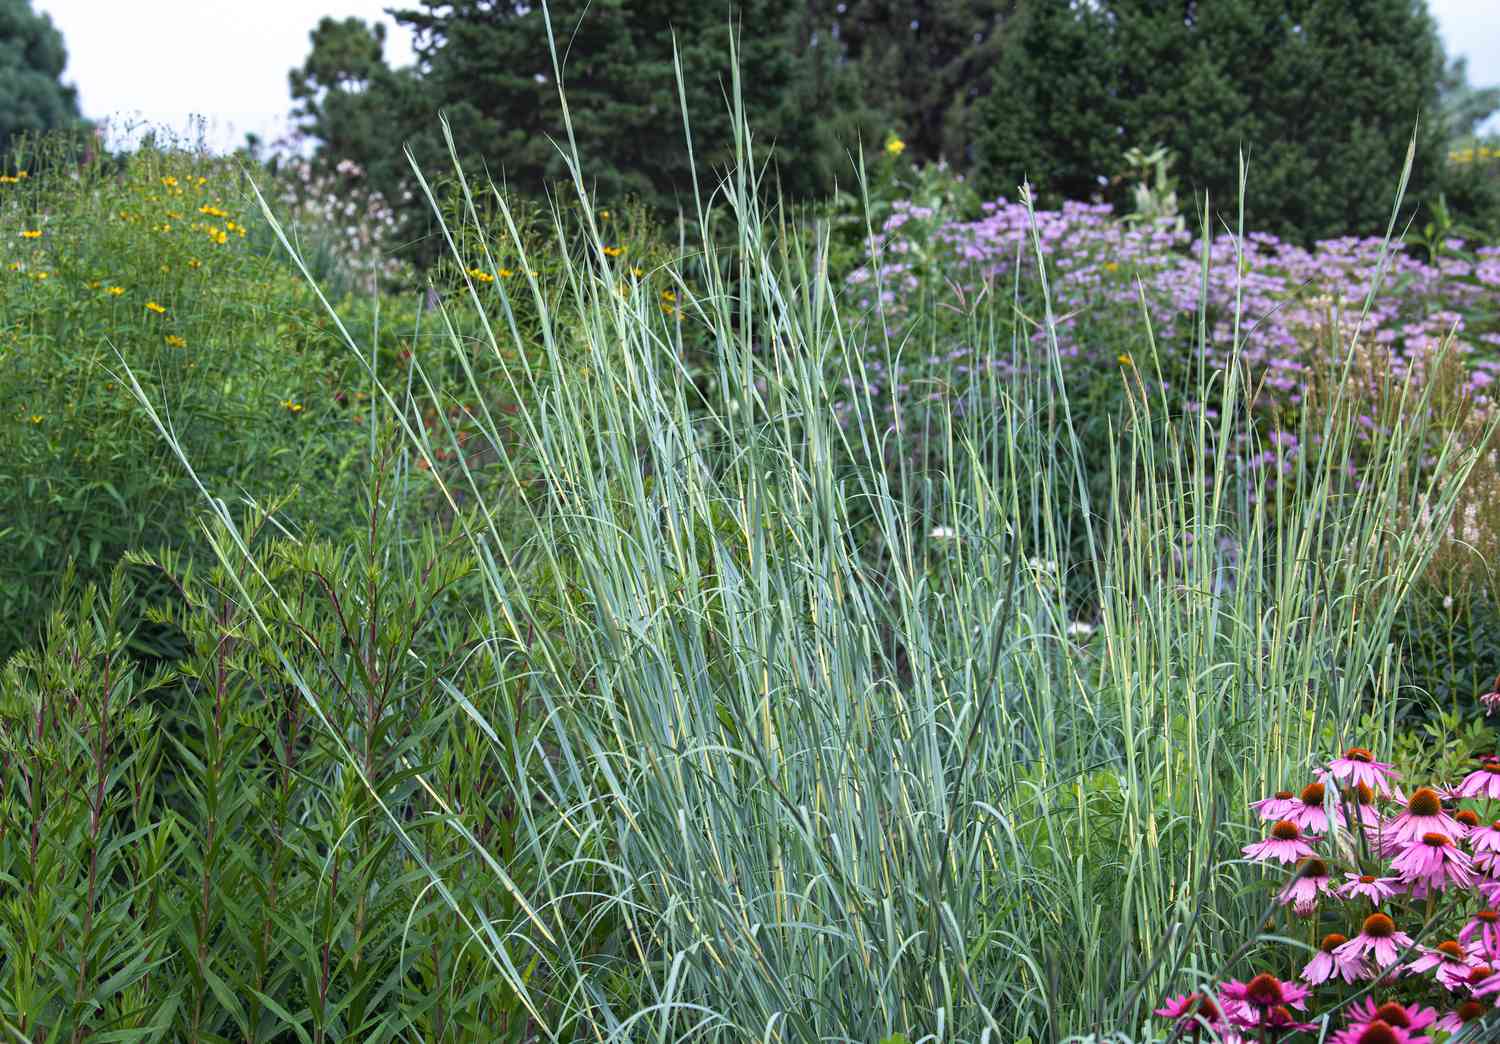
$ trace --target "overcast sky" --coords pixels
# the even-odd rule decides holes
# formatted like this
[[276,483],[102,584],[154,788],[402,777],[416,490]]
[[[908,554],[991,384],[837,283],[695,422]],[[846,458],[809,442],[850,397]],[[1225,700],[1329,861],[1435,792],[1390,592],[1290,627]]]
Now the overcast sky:
[[[33,0],[35,9],[48,13],[64,35],[70,61],[63,78],[77,86],[86,117],[116,116],[117,122],[146,121],[185,131],[193,114],[208,119],[207,141],[217,149],[238,146],[247,130],[271,141],[287,128],[290,105],[287,71],[301,64],[310,48],[309,33],[324,14],[382,20],[388,25],[387,58],[396,66],[411,59],[410,40],[381,10],[395,0],[196,0],[192,5],[142,0]],[[1500,0],[1429,0],[1449,53],[1468,56],[1471,81],[1479,86],[1500,84]],[[1500,120],[1493,120],[1490,129],[1500,129]]]

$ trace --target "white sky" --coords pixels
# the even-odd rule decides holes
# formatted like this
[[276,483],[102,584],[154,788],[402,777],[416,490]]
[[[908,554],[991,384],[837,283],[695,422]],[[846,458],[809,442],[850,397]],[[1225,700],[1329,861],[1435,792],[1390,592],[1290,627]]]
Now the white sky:
[[[411,59],[410,40],[381,10],[386,6],[406,6],[399,0],[84,0],[33,0],[34,9],[48,13],[64,36],[69,58],[64,80],[78,86],[84,115],[94,118],[116,116],[119,123],[144,121],[186,132],[194,114],[207,120],[206,141],[216,149],[240,145],[247,130],[271,141],[286,129],[291,105],[287,76],[290,69],[301,65],[310,49],[309,34],[323,15],[360,17],[387,22],[387,60],[397,66]],[[1471,82],[1478,86],[1500,85],[1500,0],[1429,0],[1449,53],[1467,55]],[[1500,118],[1487,125],[1500,131]]]

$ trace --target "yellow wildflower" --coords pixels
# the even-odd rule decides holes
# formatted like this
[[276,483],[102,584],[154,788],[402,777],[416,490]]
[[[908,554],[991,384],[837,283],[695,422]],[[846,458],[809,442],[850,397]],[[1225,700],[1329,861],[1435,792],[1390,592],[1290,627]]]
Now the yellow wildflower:
[[302,412],[304,408],[301,404],[289,399],[283,399],[281,405],[289,412],[295,414]]
[[218,218],[228,218],[228,213],[215,206],[206,204],[198,208],[198,212],[207,216]]
[[29,229],[21,232],[21,237],[25,239],[37,239],[42,237],[42,231],[35,229]]
[[146,309],[156,314],[164,314],[168,311],[165,307],[154,301],[148,301],[145,305]]
[[22,263],[18,261],[13,261],[8,266],[9,270],[14,271],[18,271],[22,270]]
[[1105,262],[1103,266],[1106,271],[1113,272],[1117,271],[1119,267],[1118,262],[1111,261]]
[[175,348],[186,348],[186,343],[185,339],[177,335],[169,334],[164,337],[165,343],[169,346]]
[[624,248],[619,246],[604,246],[603,251],[608,257],[618,257],[624,252]]
[[601,210],[599,213],[599,219],[602,221],[610,221],[611,215],[609,210]]
[[116,285],[108,287],[107,291],[110,295],[118,297],[122,295],[125,291],[123,287]]
[[173,176],[168,175],[161,178],[161,184],[166,187],[173,188],[178,185],[177,179]]
[[494,277],[489,273],[477,267],[473,267],[468,270],[468,274],[473,278],[479,281],[486,283],[493,282]]
[[1133,366],[1133,359],[1128,353],[1122,353],[1117,356],[1117,362],[1122,366],[1128,367]]
[[96,290],[102,288],[102,283],[99,281],[90,281],[85,284],[88,289]]
[[904,142],[899,137],[892,135],[887,140],[885,144],[885,151],[889,156],[894,157],[900,156],[905,150],[906,146]]
[[51,274],[47,271],[39,271],[32,273],[33,280],[41,281],[46,280]]
[[42,415],[34,414],[30,416],[30,421],[35,425],[40,425],[44,419]]
[[20,179],[14,176],[0,175],[0,184],[17,184]]
[[508,268],[503,268],[503,267],[498,270],[499,274],[502,278],[510,278],[514,276],[514,271]]
[[676,302],[676,293],[669,289],[661,291],[661,297],[663,301],[670,302]]
[[191,269],[197,269],[202,265],[198,258],[190,258],[188,262],[188,267]]
[[643,277],[644,273],[643,269],[637,266],[631,268],[631,275],[638,279]]

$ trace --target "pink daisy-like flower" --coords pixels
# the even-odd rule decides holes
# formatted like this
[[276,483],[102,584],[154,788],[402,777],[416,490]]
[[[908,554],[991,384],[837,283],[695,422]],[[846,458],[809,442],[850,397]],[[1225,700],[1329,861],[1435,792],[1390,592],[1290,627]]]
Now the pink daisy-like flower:
[[1500,912],[1487,908],[1478,911],[1460,931],[1458,938],[1462,943],[1478,942],[1484,953],[1492,957],[1500,955]]
[[1317,954],[1305,965],[1300,974],[1302,980],[1312,985],[1318,985],[1331,979],[1336,975],[1351,984],[1361,979],[1370,977],[1369,970],[1363,958],[1352,961],[1342,960],[1334,955],[1334,950],[1348,941],[1347,937],[1338,933],[1331,933],[1324,936]]
[[1315,856],[1314,851],[1304,838],[1302,830],[1293,822],[1283,819],[1275,823],[1266,839],[1243,848],[1244,855],[1252,860],[1261,861],[1276,860],[1282,863],[1293,863],[1302,858]]
[[1500,975],[1495,972],[1493,966],[1486,964],[1479,964],[1470,969],[1468,983],[1473,997],[1478,998],[1494,994],[1500,991]]
[[1500,798],[1500,757],[1486,757],[1482,761],[1479,769],[1469,774],[1452,792],[1453,796],[1461,798],[1477,798],[1482,797],[1491,799]]
[[1320,895],[1331,891],[1329,868],[1324,861],[1315,857],[1299,860],[1296,873],[1292,880],[1280,893],[1277,900],[1281,905],[1294,904],[1298,913],[1304,915],[1312,909]]
[[1432,971],[1439,984],[1452,993],[1467,984],[1470,971],[1478,962],[1472,959],[1458,940],[1446,940],[1434,948],[1427,949],[1407,967],[1407,974],[1419,974]]
[[1390,917],[1383,913],[1376,912],[1365,918],[1359,934],[1335,949],[1334,954],[1337,959],[1352,960],[1368,955],[1372,956],[1377,966],[1383,969],[1394,964],[1401,949],[1411,946],[1412,940],[1406,933],[1398,931]]
[[1365,748],[1351,747],[1342,756],[1330,762],[1325,775],[1352,785],[1363,785],[1381,793],[1387,793],[1391,790],[1390,781],[1400,778],[1400,773],[1394,771],[1391,764],[1377,761],[1372,752]]
[[1329,1044],[1430,1044],[1430,1037],[1423,1035],[1413,1035],[1410,1031],[1378,1019],[1368,1022],[1353,1024],[1334,1034],[1329,1040]]
[[1454,841],[1462,840],[1464,834],[1463,827],[1443,810],[1441,797],[1436,790],[1429,787],[1421,787],[1413,793],[1406,805],[1406,809],[1386,826],[1383,832],[1388,844],[1405,845],[1415,844],[1424,834],[1439,833]]
[[1474,883],[1473,867],[1469,857],[1459,849],[1448,835],[1438,832],[1424,833],[1418,842],[1407,847],[1391,861],[1391,869],[1400,874],[1403,880],[1409,884],[1422,886],[1436,890],[1443,890],[1454,884],[1467,888]]
[[1339,898],[1350,899],[1361,895],[1376,905],[1400,893],[1402,889],[1400,879],[1395,877],[1378,877],[1374,875],[1364,875],[1345,872],[1345,882],[1335,890]]
[[1442,1015],[1434,1025],[1435,1029],[1442,1030],[1452,1034],[1460,1033],[1466,1025],[1482,1018],[1489,1009],[1485,1004],[1471,998],[1460,1003],[1457,1008]]
[[1351,1027],[1360,1023],[1368,1023],[1380,1020],[1391,1026],[1413,1032],[1425,1029],[1437,1020],[1438,1012],[1432,1008],[1425,1008],[1418,1004],[1404,1005],[1392,1000],[1378,1005],[1373,997],[1367,996],[1350,1006],[1348,1014],[1348,1022]]
[[1271,796],[1251,803],[1249,807],[1259,815],[1264,821],[1273,821],[1285,818],[1286,814],[1296,809],[1301,803],[1292,791],[1279,791]]
[[1381,821],[1380,813],[1375,803],[1375,796],[1371,788],[1363,784],[1357,784],[1342,791],[1343,808],[1353,812],[1353,818],[1361,825],[1367,828],[1377,828]]
[[1247,1006],[1241,1006],[1236,1014],[1231,1015],[1231,1022],[1241,1028],[1275,1032],[1270,1039],[1281,1039],[1282,1035],[1298,1032],[1315,1032],[1319,1026],[1315,1023],[1300,1020],[1287,1005],[1279,1005],[1266,1009],[1251,1008]]
[[1289,1006],[1303,1011],[1310,989],[1290,982],[1285,982],[1268,973],[1262,973],[1245,982],[1231,980],[1221,985],[1220,994],[1224,1000],[1235,1002],[1253,1010],[1266,1011],[1279,1006]]
[[1485,713],[1487,718],[1500,704],[1500,691],[1491,691],[1481,695],[1479,699],[1485,708]]
[[1188,1033],[1198,1034],[1205,1028],[1221,1038],[1228,1026],[1222,1007],[1211,995],[1199,992],[1194,992],[1169,998],[1162,1006],[1153,1012],[1158,1016],[1171,1020],[1176,1024],[1173,1038]]
[[1480,825],[1470,830],[1467,836],[1467,840],[1476,860],[1476,866],[1480,866],[1483,860],[1482,869],[1488,869],[1488,865],[1493,863],[1495,856],[1500,855],[1500,820],[1486,825]]
[[[1322,783],[1314,782],[1305,787],[1294,801],[1292,809],[1285,813],[1282,818],[1295,824],[1305,832],[1320,835],[1328,832],[1330,825],[1330,817],[1324,806],[1326,790]],[[1335,806],[1333,819],[1342,827],[1346,821],[1341,809]]]

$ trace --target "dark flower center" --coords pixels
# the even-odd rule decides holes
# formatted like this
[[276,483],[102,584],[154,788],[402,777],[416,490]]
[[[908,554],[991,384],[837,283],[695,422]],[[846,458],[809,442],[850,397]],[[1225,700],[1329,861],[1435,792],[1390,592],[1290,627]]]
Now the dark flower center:
[[1362,934],[1372,938],[1389,938],[1395,934],[1395,926],[1390,917],[1381,913],[1375,913],[1368,916],[1362,924]]
[[1245,995],[1248,1003],[1263,1008],[1270,1008],[1283,1003],[1285,999],[1280,981],[1268,973],[1261,973],[1247,982]]
[[1434,789],[1423,787],[1416,790],[1412,795],[1408,803],[1408,812],[1415,816],[1437,816],[1441,811],[1441,797]]
[[1397,1002],[1391,1001],[1382,1005],[1377,1009],[1376,1018],[1390,1025],[1403,1028],[1410,1028],[1411,1022],[1409,1014],[1404,1006]]
[[1320,945],[1320,950],[1324,952],[1330,952],[1348,941],[1347,937],[1338,933],[1330,933],[1324,937]]
[[1359,804],[1371,804],[1374,800],[1374,792],[1367,784],[1361,783],[1357,783],[1352,789],[1351,793]]
[[1298,862],[1299,869],[1298,876],[1304,878],[1325,878],[1329,876],[1329,871],[1325,862],[1315,857],[1305,857]]
[[1478,814],[1473,811],[1468,809],[1464,809],[1455,814],[1455,820],[1470,828],[1477,827],[1480,822]]
[[1374,757],[1371,751],[1365,748],[1351,747],[1345,752],[1345,759],[1365,763],[1370,763],[1374,761]]
[[1490,773],[1500,773],[1500,758],[1492,757],[1486,757],[1482,763],[1482,769]]
[[1469,975],[1469,984],[1476,985],[1489,977],[1494,973],[1489,965],[1481,964],[1471,969]]
[[1300,798],[1304,805],[1321,807],[1324,800],[1325,788],[1322,783],[1315,782],[1306,786],[1301,793]]
[[1391,1025],[1382,1020],[1378,1019],[1368,1024],[1356,1039],[1358,1044],[1401,1044],[1400,1039]]
[[1282,791],[1278,791],[1272,796],[1276,799],[1281,800],[1288,800],[1294,797],[1293,792],[1284,790]]
[[1484,909],[1479,911],[1475,914],[1475,918],[1480,921],[1487,924],[1494,924],[1500,921],[1500,912],[1490,909]]
[[1296,824],[1286,820],[1279,820],[1272,826],[1271,835],[1274,839],[1284,841],[1294,841],[1300,839],[1301,834],[1300,830]]
[[1440,848],[1451,844],[1451,840],[1445,835],[1440,833],[1430,832],[1423,834],[1421,839],[1423,844],[1436,848]]
[[1374,875],[1360,875],[1359,882],[1366,885],[1373,884],[1378,878]]
[[1480,1002],[1470,999],[1461,1003],[1456,1010],[1458,1017],[1465,1023],[1479,1019],[1485,1012],[1486,1006]]
[[1438,945],[1436,948],[1441,953],[1454,960],[1462,960],[1465,956],[1462,946],[1455,940],[1446,940]]

